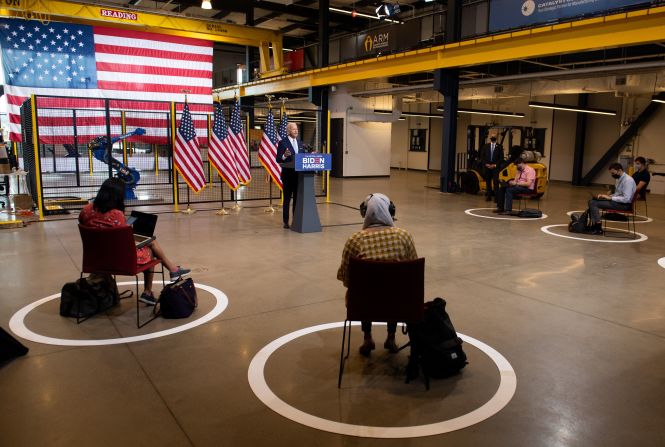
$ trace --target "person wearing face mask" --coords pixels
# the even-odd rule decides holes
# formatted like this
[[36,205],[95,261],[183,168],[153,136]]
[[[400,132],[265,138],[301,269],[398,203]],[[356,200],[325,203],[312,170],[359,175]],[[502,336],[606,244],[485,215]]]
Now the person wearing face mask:
[[490,136],[490,142],[484,145],[481,149],[480,156],[483,168],[484,168],[483,176],[486,182],[486,201],[491,201],[493,196],[497,193],[498,189],[499,166],[504,159],[503,148],[501,144],[497,143],[497,139],[495,135]]
[[[353,234],[346,242],[343,250],[341,264],[338,270],[337,279],[342,281],[344,286],[348,287],[348,268],[351,257],[373,260],[396,261],[414,260],[418,258],[412,237],[408,231],[394,226],[393,218],[395,211],[394,205],[386,195],[378,193],[368,195],[361,205],[361,214],[364,218],[363,229]],[[376,347],[371,333],[372,321],[362,321],[362,330],[364,334],[364,341],[359,350],[360,354],[367,357]],[[394,354],[399,350],[395,341],[397,322],[387,322],[387,338],[383,347]]]
[[634,163],[634,167],[635,171],[632,176],[633,179],[636,185],[636,192],[638,195],[638,199],[646,199],[647,190],[650,180],[650,174],[646,166],[646,159],[640,156],[635,158]]
[[497,197],[497,207],[496,212],[501,214],[512,215],[512,208],[513,196],[516,194],[527,194],[532,193],[535,187],[536,177],[536,170],[530,166],[520,157],[515,162],[517,171],[514,179],[509,181],[507,186],[503,186],[499,189],[499,193]]
[[635,181],[623,171],[623,166],[619,163],[612,163],[608,168],[612,177],[616,179],[615,186],[615,191],[612,195],[606,194],[598,194],[588,202],[589,208],[589,214],[592,226],[591,230],[591,234],[603,234],[600,210],[605,209],[627,211],[631,209],[631,205],[636,189]]

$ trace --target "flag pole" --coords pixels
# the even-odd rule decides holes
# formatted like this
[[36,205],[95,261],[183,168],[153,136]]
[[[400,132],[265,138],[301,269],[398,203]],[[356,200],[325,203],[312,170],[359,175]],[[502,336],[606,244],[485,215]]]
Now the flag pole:
[[[187,191],[187,209],[182,211],[181,212],[181,213],[190,215],[195,213],[197,211],[190,208],[190,188],[188,184]],[[187,104],[187,93],[189,93],[189,90],[184,90],[184,89],[180,91],[184,94],[185,104]]]
[[[270,174],[266,173],[266,180],[269,184],[269,206],[263,211],[266,213],[274,214],[276,211],[273,206],[272,199],[272,179]],[[265,95],[268,101],[269,114],[272,109],[272,104],[271,102],[275,95]],[[264,133],[265,131],[265,125],[264,127]]]
[[225,209],[224,202],[224,197],[223,190],[224,182],[220,175],[220,181],[221,201],[221,209],[216,212],[216,215],[228,215],[229,213],[230,212]]

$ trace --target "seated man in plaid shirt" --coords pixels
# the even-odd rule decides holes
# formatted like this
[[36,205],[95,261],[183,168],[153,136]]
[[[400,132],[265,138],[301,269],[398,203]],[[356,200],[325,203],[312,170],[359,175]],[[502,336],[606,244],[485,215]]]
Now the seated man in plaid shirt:
[[[393,218],[395,211],[394,205],[387,196],[377,193],[368,196],[360,207],[361,215],[365,218],[362,230],[353,234],[347,241],[343,250],[342,261],[336,277],[348,288],[348,265],[351,257],[375,260],[392,260],[396,261],[413,260],[418,258],[412,237],[406,230],[394,226]],[[371,333],[372,321],[363,321],[364,342],[359,351],[364,356],[369,356],[375,345]],[[388,322],[388,335],[383,347],[393,353],[398,350],[395,340],[397,322]]]

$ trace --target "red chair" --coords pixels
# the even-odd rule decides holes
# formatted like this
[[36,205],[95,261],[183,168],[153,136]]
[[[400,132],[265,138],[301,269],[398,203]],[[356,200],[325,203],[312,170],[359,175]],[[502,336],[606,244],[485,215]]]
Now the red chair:
[[[83,255],[81,277],[86,273],[105,273],[113,275],[135,276],[136,284],[136,310],[137,328],[141,328],[158,316],[154,315],[145,322],[140,323],[139,306],[139,291],[138,274],[153,269],[157,264],[161,265],[161,272],[163,285],[165,284],[164,277],[164,270],[160,259],[154,259],[147,263],[141,265],[137,264],[137,252],[132,228],[128,226],[104,228],[91,227],[79,225],[83,249]],[[81,320],[77,319],[77,324],[88,318]]]
[[[638,199],[638,193],[635,193],[632,199],[630,209],[628,210],[604,209],[601,216],[603,223],[603,235],[606,236],[608,235],[607,228],[607,216],[613,214],[626,216],[628,224],[628,235],[632,235],[632,239],[636,238],[636,226],[635,222],[636,208],[636,203]],[[632,221],[632,227],[633,229],[631,234],[631,219]]]
[[[538,193],[538,178],[536,178],[534,182],[534,188],[532,192],[526,193],[514,194],[514,198],[518,199],[518,209],[521,210],[526,207],[526,201],[530,199],[535,199],[537,204],[537,209],[541,210],[540,209],[540,197],[543,195]],[[524,201],[524,206],[521,205]]]
[[[341,385],[345,360],[349,358],[351,335],[351,321],[395,322],[417,322],[423,320],[424,304],[424,258],[406,261],[379,261],[351,258],[348,269],[349,285],[347,295],[347,314],[344,325],[338,382],[338,389]],[[347,345],[347,351],[345,356],[345,341]],[[348,340],[347,336],[347,322],[348,324]]]

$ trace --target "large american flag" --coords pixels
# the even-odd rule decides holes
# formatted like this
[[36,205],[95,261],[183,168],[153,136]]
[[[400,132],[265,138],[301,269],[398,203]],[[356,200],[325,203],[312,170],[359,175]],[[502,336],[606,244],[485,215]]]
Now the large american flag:
[[[128,140],[155,143],[166,143],[168,139],[170,101],[184,101],[183,90],[187,90],[192,112],[203,112],[195,117],[195,125],[200,137],[207,140],[207,122],[205,114],[211,112],[212,66],[212,42],[197,39],[138,31],[54,22],[44,22],[2,18],[0,22],[0,41],[10,124],[10,138],[14,141],[21,141],[20,106],[31,94],[61,97],[57,98],[38,97],[38,120],[41,142],[55,144],[73,143],[74,125],[80,142],[107,133],[103,98],[111,99],[111,135],[122,134],[122,111],[128,111],[124,117],[127,132],[141,126],[147,130],[146,135]],[[71,110],[76,108],[76,118]]]
[[263,165],[279,188],[282,189],[283,187],[281,180],[281,166],[276,162],[277,150],[277,143],[279,142],[280,138],[276,131],[272,109],[269,110],[259,148],[259,162]]
[[241,118],[239,101],[236,99],[234,106],[231,113],[229,139],[230,144],[234,151],[238,173],[238,176],[242,184],[247,184],[251,181],[250,164]]
[[185,103],[179,127],[176,134],[176,139],[174,149],[174,164],[192,190],[195,192],[201,191],[206,185],[206,181],[197,138],[189,109],[189,105]]
[[208,159],[216,169],[221,177],[232,190],[236,190],[240,186],[234,151],[230,144],[228,136],[228,129],[223,110],[220,104],[216,104],[215,108],[212,131],[210,136],[208,154]]

